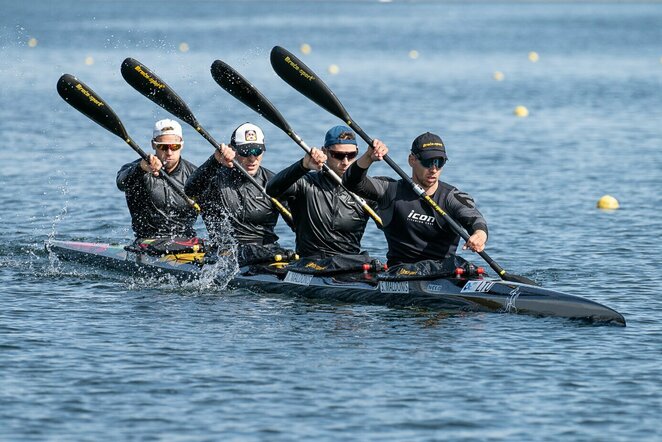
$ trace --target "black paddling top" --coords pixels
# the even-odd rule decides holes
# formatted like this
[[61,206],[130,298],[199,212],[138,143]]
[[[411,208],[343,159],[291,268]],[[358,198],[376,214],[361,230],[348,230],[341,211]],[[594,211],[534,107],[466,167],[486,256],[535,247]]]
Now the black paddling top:
[[[388,244],[387,260],[389,266],[404,263],[411,263],[429,259],[441,260],[455,254],[459,242],[460,236],[453,231],[450,225],[414,192],[410,184],[404,181],[386,177],[367,177],[367,171],[354,162],[344,174],[343,183],[347,188],[361,196],[377,201],[377,211],[384,224],[383,230]],[[477,230],[488,232],[486,221],[475,205],[471,196],[444,182],[439,181],[439,186],[431,197],[449,216],[460,224],[471,234]]]
[[[185,192],[201,206],[203,220],[212,241],[221,244],[227,243],[220,236],[228,232],[227,221],[232,227],[235,240],[240,244],[251,244],[268,245],[278,241],[278,236],[274,232],[279,213],[272,204],[270,199],[264,194],[236,169],[223,166],[212,156],[194,172],[186,183]],[[267,169],[259,167],[254,178],[260,184],[264,186],[273,173]]]
[[[132,221],[132,227],[136,238],[181,237],[195,237],[196,233],[193,226],[197,218],[197,213],[181,196],[177,194],[161,176],[155,176],[151,173],[146,172],[140,168],[140,160],[136,160],[121,167],[117,174],[116,182],[118,189],[124,192]],[[169,175],[179,187],[183,188],[186,181],[197,167],[181,157],[179,163]]]
[[342,254],[360,254],[360,243],[369,217],[354,200],[349,193],[323,172],[312,172],[303,167],[302,159],[280,172],[271,179],[266,188],[268,194],[287,200],[294,219],[296,239],[296,250],[299,255],[305,257],[327,257]]

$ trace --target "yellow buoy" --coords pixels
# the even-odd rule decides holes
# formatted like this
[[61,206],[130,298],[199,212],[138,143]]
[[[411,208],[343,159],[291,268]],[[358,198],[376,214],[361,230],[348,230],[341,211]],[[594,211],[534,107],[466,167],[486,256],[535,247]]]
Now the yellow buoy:
[[328,67],[328,71],[329,73],[334,75],[339,73],[340,70],[337,64],[332,64]]
[[188,44],[189,43],[183,42],[179,44],[179,48],[178,46],[180,52],[184,53],[188,52],[190,48]]
[[416,50],[413,50],[409,51],[409,58],[413,59],[417,59],[419,56],[419,52]]
[[310,54],[310,53],[312,49],[310,45],[306,43],[305,43],[300,46],[300,50],[302,54],[306,55]]
[[91,56],[87,56],[85,59],[85,64],[89,66],[94,64],[94,58]]
[[495,71],[493,75],[493,79],[497,81],[501,81],[504,80],[505,76],[504,75],[501,71]]
[[539,55],[537,52],[533,51],[531,51],[530,53],[529,51],[528,57],[529,61],[536,63],[539,59]]
[[33,48],[37,46],[38,42],[39,41],[35,38],[30,38],[27,43],[30,48]]
[[514,109],[513,113],[518,117],[526,117],[529,115],[529,111],[528,110],[525,106],[519,105]]
[[615,210],[619,208],[619,203],[617,199],[610,195],[604,195],[598,200],[597,204],[597,208],[601,209],[610,210]]

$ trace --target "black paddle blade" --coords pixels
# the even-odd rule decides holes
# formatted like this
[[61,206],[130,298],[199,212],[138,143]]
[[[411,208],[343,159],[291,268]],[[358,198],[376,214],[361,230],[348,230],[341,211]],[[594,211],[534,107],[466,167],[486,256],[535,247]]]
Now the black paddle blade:
[[332,91],[328,87],[315,73],[293,54],[280,46],[275,46],[272,50],[270,56],[271,65],[278,76],[299,92],[332,114],[351,125],[351,119],[348,113]]
[[60,96],[69,104],[83,114],[112,133],[125,140],[129,138],[127,133],[122,123],[113,110],[89,87],[72,75],[68,74],[63,74],[57,82],[57,90]]
[[121,73],[126,82],[143,95],[155,103],[174,115],[197,129],[199,125],[195,117],[192,112],[183,100],[161,79],[148,68],[136,60],[129,57],[124,60],[121,67]]
[[284,118],[268,99],[247,80],[229,65],[220,60],[215,60],[211,67],[211,73],[213,78],[220,86],[234,97],[240,101],[288,134],[292,132],[290,127]]

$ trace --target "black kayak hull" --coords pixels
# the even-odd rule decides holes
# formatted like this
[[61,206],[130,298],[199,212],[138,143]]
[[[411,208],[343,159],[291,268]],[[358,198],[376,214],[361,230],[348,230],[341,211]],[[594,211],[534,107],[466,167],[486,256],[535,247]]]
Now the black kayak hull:
[[[313,299],[337,302],[384,305],[390,307],[412,307],[451,312],[496,312],[570,318],[600,324],[627,325],[624,317],[613,309],[588,299],[535,286],[489,278],[468,280],[459,278],[448,278],[428,280],[391,281],[378,280],[373,274],[344,274],[332,276],[316,276],[292,272],[280,273],[255,273],[254,268],[242,267],[229,283],[231,287],[248,289],[254,292],[291,295]],[[126,251],[123,246],[106,244],[62,241],[52,241],[46,245],[48,251],[63,260],[73,261],[134,274],[153,275],[164,273],[183,279],[196,279],[206,270],[204,265],[185,256],[152,256]]]

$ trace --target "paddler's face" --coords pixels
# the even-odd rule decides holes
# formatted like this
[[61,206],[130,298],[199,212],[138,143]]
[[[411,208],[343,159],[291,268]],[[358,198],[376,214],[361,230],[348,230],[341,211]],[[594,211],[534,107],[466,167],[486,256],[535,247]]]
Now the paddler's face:
[[180,159],[183,142],[182,138],[177,135],[171,134],[166,135],[161,135],[152,141],[152,147],[155,149],[156,155],[162,163],[166,164],[166,169],[176,166]]
[[[414,155],[410,153],[408,160],[409,164],[412,168],[412,175],[413,181],[425,189],[428,189],[436,184],[440,177],[443,165],[443,158],[438,161],[430,161],[430,167],[425,167],[419,159]],[[441,167],[438,166],[441,162]]]
[[342,177],[345,172],[356,159],[358,154],[358,150],[356,146],[352,144],[336,144],[323,149],[324,153],[327,155],[327,159],[326,163],[329,167],[334,172],[339,176]]
[[236,150],[237,154],[235,158],[239,163],[251,176],[255,176],[259,168],[264,155],[264,150],[259,148],[243,149],[239,146]]

